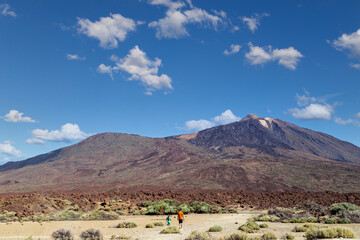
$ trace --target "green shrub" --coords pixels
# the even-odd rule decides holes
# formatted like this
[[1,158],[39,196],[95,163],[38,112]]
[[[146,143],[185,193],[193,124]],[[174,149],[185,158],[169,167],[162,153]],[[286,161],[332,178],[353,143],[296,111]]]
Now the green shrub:
[[211,240],[211,238],[209,234],[205,232],[200,232],[194,231],[185,239],[188,240]]
[[120,223],[115,227],[118,228],[136,228],[138,225],[134,222],[122,222],[124,223]]
[[170,200],[166,199],[167,200],[164,200],[156,202],[153,203],[148,206],[146,212],[144,213],[150,215],[173,214],[177,213],[177,210],[176,205],[172,205],[176,203],[174,200]]
[[118,236],[112,235],[111,238],[111,240],[116,240],[127,239],[131,239],[131,237],[130,236],[122,235]]
[[338,220],[337,218],[328,218],[330,219],[326,219],[324,223],[327,224],[335,224],[339,221]]
[[83,240],[103,240],[103,237],[100,231],[98,230],[90,229],[88,230],[87,230],[81,233],[80,238]]
[[195,213],[210,213],[212,209],[212,206],[210,204],[203,202],[198,201],[194,201],[191,205],[192,208]]
[[58,240],[73,240],[74,238],[72,234],[69,230],[60,229],[52,233],[51,237],[53,238],[51,239]]
[[217,225],[210,227],[208,231],[211,232],[221,232],[222,231],[222,227],[220,226]]
[[163,234],[173,234],[180,233],[180,229],[178,227],[174,226],[170,226],[164,229],[159,233]]
[[263,223],[259,225],[261,229],[262,228],[268,228],[269,226],[265,223]]
[[321,228],[317,229],[313,228],[308,230],[305,234],[306,239],[309,240],[315,239],[332,238],[354,238],[356,237],[354,233],[350,230],[345,228],[341,228],[340,227],[336,228]]
[[227,211],[230,213],[237,213],[237,210],[235,208],[231,208]]
[[193,210],[190,206],[190,205],[186,203],[183,203],[178,206],[178,210],[180,210],[185,214],[187,214],[193,211]]
[[233,234],[229,236],[231,237],[226,237],[225,240],[247,240],[248,238],[249,237],[245,234],[239,233],[233,233]]
[[310,217],[306,220],[308,221],[306,222],[315,223],[319,222],[317,218],[313,217]]
[[349,224],[350,222],[351,221],[347,218],[344,218],[339,221],[338,222],[338,223],[345,224]]
[[260,217],[256,220],[259,221],[263,221],[267,222],[270,221],[271,218],[269,217],[271,216],[265,215]]
[[254,222],[249,221],[238,228],[240,229],[238,230],[241,230],[248,233],[253,233],[261,228],[260,227],[256,222]]
[[277,238],[275,234],[271,232],[267,232],[269,233],[266,233],[261,236],[261,240],[276,240]]
[[301,226],[300,227],[296,226],[295,227],[292,231],[295,232],[305,232],[309,229],[307,227]]
[[287,240],[293,240],[296,238],[292,235],[287,233],[288,234],[285,234],[282,238],[282,239]]
[[113,212],[105,211],[101,210],[97,210],[92,212],[87,216],[87,219],[92,220],[114,220],[119,219],[119,215],[117,213]]
[[164,226],[164,223],[162,222],[154,222],[154,224],[153,222],[154,226]]
[[153,202],[151,201],[145,201],[141,202],[140,206],[145,207],[147,207],[153,204]]
[[[71,220],[77,220],[81,219],[81,218],[84,213],[82,212],[75,211],[71,210],[66,210],[62,212],[59,216],[60,219],[58,220],[64,220],[62,221]],[[37,221],[38,220],[33,218],[33,221]]]
[[331,213],[332,214],[334,215],[340,212],[345,211],[353,211],[360,210],[360,207],[354,204],[349,203],[345,202],[340,203],[334,204],[329,208],[329,209]]
[[150,223],[145,226],[147,228],[154,228],[155,227],[153,223]]

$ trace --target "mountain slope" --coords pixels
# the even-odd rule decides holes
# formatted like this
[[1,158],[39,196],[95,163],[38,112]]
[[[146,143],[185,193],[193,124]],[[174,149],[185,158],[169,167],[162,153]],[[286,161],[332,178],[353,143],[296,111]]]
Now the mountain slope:
[[72,191],[76,190],[97,191],[104,191],[116,188],[133,187],[177,188],[218,189],[253,191],[284,191],[298,189],[318,191],[328,190],[345,192],[360,191],[360,148],[325,134],[302,128],[279,119],[261,118],[254,115],[249,115],[241,121],[204,130],[198,133],[164,138],[151,138],[134,135],[115,133],[98,134],[74,145],[19,162],[11,162],[0,166],[0,192],[53,191]]

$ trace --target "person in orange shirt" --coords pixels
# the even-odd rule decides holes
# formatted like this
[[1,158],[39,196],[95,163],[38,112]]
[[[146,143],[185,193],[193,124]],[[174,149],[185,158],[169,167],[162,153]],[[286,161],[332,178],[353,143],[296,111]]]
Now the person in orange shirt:
[[178,218],[180,229],[182,229],[183,225],[184,217],[184,213],[180,210],[178,213]]

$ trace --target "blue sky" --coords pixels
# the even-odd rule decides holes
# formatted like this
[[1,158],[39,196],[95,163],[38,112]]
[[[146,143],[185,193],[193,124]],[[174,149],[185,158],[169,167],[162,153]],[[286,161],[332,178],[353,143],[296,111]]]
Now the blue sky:
[[205,128],[237,121],[251,113],[264,117],[279,118],[307,128],[326,133],[360,146],[360,26],[360,1],[295,1],[243,1],[179,0],[49,1],[9,1],[0,1],[0,163],[20,160],[75,143],[93,134],[105,132],[130,133],[153,137],[161,137],[194,132]]

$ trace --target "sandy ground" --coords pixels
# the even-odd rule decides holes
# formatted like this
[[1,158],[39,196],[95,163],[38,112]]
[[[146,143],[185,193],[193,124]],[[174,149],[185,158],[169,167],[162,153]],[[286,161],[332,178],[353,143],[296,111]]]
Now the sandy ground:
[[[100,230],[103,234],[105,240],[110,239],[112,235],[122,235],[131,236],[131,239],[148,240],[159,239],[184,240],[193,230],[202,231],[207,231],[212,225],[218,225],[222,227],[223,231],[219,233],[211,233],[212,236],[216,238],[223,236],[227,236],[235,232],[241,232],[236,229],[241,225],[246,222],[249,217],[257,215],[258,213],[243,212],[238,214],[192,214],[185,216],[184,228],[182,229],[181,234],[160,234],[160,231],[166,227],[145,228],[146,224],[157,221],[161,221],[165,223],[166,216],[122,216],[120,220],[110,221],[68,221],[36,223],[32,222],[18,223],[0,223],[0,239],[24,239],[30,236],[34,239],[50,239],[52,232],[61,228],[71,230],[78,240],[82,231],[92,228]],[[298,239],[304,239],[304,233],[294,233],[290,231],[296,226],[300,226],[304,224],[267,223],[270,229],[262,229],[257,233],[251,235],[256,236],[261,236],[264,232],[271,231],[275,233],[280,238],[286,233],[290,233]],[[137,223],[139,227],[132,229],[118,229],[113,227],[123,221],[132,221]],[[359,238],[360,236],[360,224],[349,224],[341,226],[352,229]],[[176,219],[173,224],[177,225]]]

